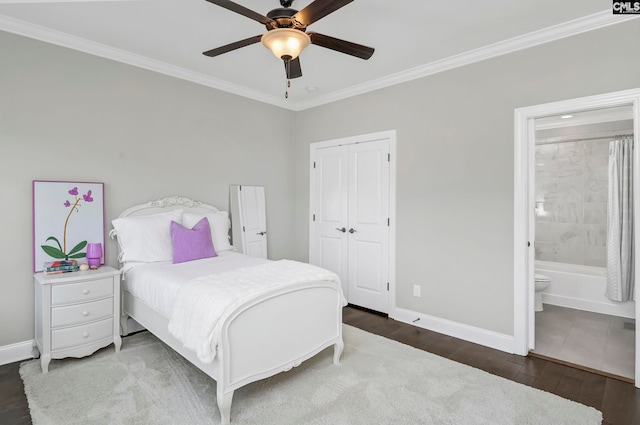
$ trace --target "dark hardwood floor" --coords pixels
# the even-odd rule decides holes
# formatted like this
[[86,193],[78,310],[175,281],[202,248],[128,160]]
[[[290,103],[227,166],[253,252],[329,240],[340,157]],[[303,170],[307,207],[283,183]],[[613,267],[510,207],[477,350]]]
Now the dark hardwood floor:
[[32,424],[22,381],[19,375],[19,368],[20,362],[0,366],[0,424],[13,425]]
[[529,386],[540,389],[595,408],[603,412],[603,425],[640,425],[640,391],[635,388],[633,384],[539,358],[517,356],[392,320],[385,316],[351,307],[346,307],[343,312],[343,322],[353,326],[403,343]]
[[[343,321],[347,324],[412,346],[486,371],[523,384],[553,393],[563,397],[595,408],[603,412],[603,425],[640,425],[640,392],[630,383],[538,358],[516,356],[389,319],[385,316],[349,306],[344,309]],[[22,382],[19,376],[19,363],[13,363],[8,365],[0,366],[0,424],[15,425],[32,424]]]

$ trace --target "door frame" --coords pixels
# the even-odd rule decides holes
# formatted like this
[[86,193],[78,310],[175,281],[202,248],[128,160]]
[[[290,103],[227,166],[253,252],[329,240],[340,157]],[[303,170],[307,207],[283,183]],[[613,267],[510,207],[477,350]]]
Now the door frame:
[[[514,150],[514,342],[513,352],[520,355],[527,355],[535,340],[534,288],[533,284],[535,253],[533,242],[535,238],[534,196],[535,172],[535,135],[534,120],[539,118],[566,113],[621,106],[633,106],[634,152],[634,222],[640,224],[640,88],[632,89],[560,101],[515,109],[514,116],[515,143]],[[637,388],[640,383],[640,338],[636,337],[635,383]],[[640,246],[640,232],[635,232],[634,239],[635,246]],[[640,299],[635,304],[636,318],[640,318]],[[640,267],[635,267],[635,281],[640,283]],[[640,250],[635,250],[635,262],[640,265]]]
[[396,298],[395,294],[396,260],[396,141],[396,130],[385,131],[317,142],[310,143],[310,154],[309,171],[310,175],[309,192],[309,259],[315,258],[315,248],[313,242],[316,235],[313,216],[313,212],[315,209],[315,200],[312,195],[316,182],[315,173],[313,172],[318,150],[324,148],[370,142],[386,139],[390,140],[389,141],[390,162],[389,201],[389,217],[390,221],[389,230],[389,297],[388,316],[392,318],[395,314]]

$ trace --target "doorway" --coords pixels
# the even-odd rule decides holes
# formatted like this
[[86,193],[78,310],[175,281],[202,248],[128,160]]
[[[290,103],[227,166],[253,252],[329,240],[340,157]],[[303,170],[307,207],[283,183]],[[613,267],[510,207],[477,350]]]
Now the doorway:
[[[535,316],[534,307],[535,293],[534,289],[535,257],[534,241],[535,237],[535,168],[534,164],[536,131],[535,126],[537,120],[547,117],[571,113],[626,106],[632,109],[634,143],[637,147],[640,122],[640,88],[624,91],[556,102],[516,109],[515,113],[514,216],[514,352],[523,356],[535,347]],[[640,192],[639,175],[640,154],[636,148],[633,161],[635,165],[634,184],[634,222],[640,223],[640,209],[637,205],[637,196]],[[635,339],[635,377],[636,387],[640,382],[640,358],[639,339]],[[636,232],[634,239],[636,246],[640,246],[640,232]],[[640,271],[635,269],[635,280],[639,281]],[[640,256],[636,249],[634,259],[637,264]],[[635,316],[638,317],[638,302],[635,306]]]
[[605,296],[607,288],[607,265],[616,263],[615,259],[608,261],[607,245],[617,245],[609,240],[607,222],[611,183],[609,173],[609,152],[611,144],[618,144],[633,132],[632,107],[626,106],[577,112],[535,119],[534,183],[535,269],[535,345],[529,349],[532,355],[573,364],[633,382],[635,369],[635,303],[631,300],[624,302],[613,301]]
[[390,306],[394,305],[395,229],[395,130],[310,144],[310,263],[332,270],[340,277],[344,294],[348,303],[389,314]]

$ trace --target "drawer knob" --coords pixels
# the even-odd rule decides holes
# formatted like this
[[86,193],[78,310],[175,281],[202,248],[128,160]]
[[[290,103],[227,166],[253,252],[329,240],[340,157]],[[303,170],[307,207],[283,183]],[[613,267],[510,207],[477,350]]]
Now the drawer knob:
[[84,289],[83,292],[84,296],[85,295],[89,294],[90,291],[88,289]]
[[82,315],[86,317],[87,316],[89,315],[89,312],[85,310],[85,311],[82,312]]
[[89,333],[88,332],[84,332],[82,335],[83,338],[87,338],[89,337]]

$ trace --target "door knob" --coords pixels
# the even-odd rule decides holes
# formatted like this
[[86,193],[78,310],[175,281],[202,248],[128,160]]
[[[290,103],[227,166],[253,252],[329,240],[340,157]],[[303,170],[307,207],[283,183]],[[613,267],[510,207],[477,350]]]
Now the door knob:
[[350,231],[348,232],[352,234],[356,232],[356,230],[352,228],[350,228],[349,230]]
[[344,233],[346,232],[346,228],[344,227],[340,228],[336,228],[336,230],[337,230]]
[[266,234],[268,232],[264,231],[261,231],[263,232],[258,232],[257,234],[262,236]]

